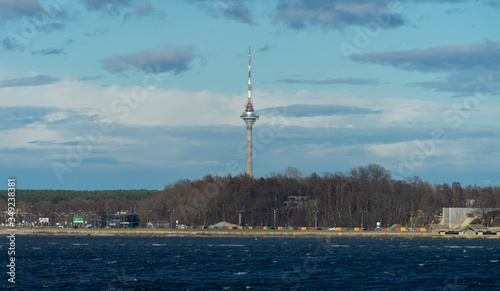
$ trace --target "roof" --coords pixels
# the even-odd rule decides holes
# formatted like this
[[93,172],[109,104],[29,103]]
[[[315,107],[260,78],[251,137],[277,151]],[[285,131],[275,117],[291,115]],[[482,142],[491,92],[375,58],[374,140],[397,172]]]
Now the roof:
[[490,230],[485,226],[481,224],[470,224],[466,226],[460,231],[464,231],[470,229],[474,231],[475,232],[485,232]]
[[443,225],[435,224],[436,225],[432,225],[431,228],[437,230],[444,231],[449,230],[451,229],[447,226]]

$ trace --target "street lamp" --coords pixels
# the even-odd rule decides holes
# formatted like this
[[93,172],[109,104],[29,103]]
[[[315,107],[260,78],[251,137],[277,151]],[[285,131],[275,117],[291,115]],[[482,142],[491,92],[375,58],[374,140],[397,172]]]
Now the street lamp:
[[279,209],[274,208],[273,210],[273,214],[274,220],[273,218],[274,222],[274,228],[276,228],[276,211]]
[[34,214],[32,213],[26,213],[26,215],[32,215],[31,224],[33,223],[34,219]]
[[170,229],[174,228],[172,226],[173,219],[172,221],[172,213],[176,210],[168,210],[170,213]]
[[319,210],[313,210],[313,211],[315,214],[315,229],[317,229],[317,223]]
[[363,227],[364,217],[364,213],[367,211],[362,210],[360,211],[362,216],[361,223],[361,230],[365,229]]
[[[57,226],[57,221],[60,221],[60,216],[62,215],[56,212],[53,213],[54,221],[52,223],[53,226]],[[57,219],[56,220],[55,215],[57,215]]]
[[235,211],[239,213],[239,221],[238,226],[239,226],[243,225],[241,223],[242,216],[242,212],[245,210],[237,210]]

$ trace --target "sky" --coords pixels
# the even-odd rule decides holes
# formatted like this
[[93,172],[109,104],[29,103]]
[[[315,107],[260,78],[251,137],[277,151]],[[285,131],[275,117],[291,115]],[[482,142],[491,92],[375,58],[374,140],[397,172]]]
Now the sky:
[[389,170],[395,180],[417,176],[431,183],[459,183],[493,186],[500,182],[500,36],[498,32],[500,1],[436,0],[373,1],[363,0],[218,0],[119,1],[79,0],[26,1],[1,0],[0,7],[0,175],[6,180],[0,188],[7,189],[7,178],[15,178],[19,189],[159,189],[180,179],[198,179],[208,175],[237,175],[245,171],[246,151],[246,127],[240,116],[246,103],[248,74],[248,45],[252,47],[252,96],[258,120],[253,127],[254,177],[267,177],[290,166],[296,167],[305,175],[341,172],[375,163]]

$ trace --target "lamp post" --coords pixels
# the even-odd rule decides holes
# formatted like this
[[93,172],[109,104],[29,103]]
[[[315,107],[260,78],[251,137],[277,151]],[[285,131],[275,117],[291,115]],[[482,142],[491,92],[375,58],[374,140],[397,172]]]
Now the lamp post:
[[[34,220],[34,214],[32,213],[26,213],[26,215],[31,215],[32,216],[31,223],[32,224]],[[25,217],[26,223],[28,223],[26,218]]]
[[238,226],[241,226],[241,215],[243,210],[236,210],[236,211],[238,214]]
[[202,225],[206,226],[206,214],[207,210],[203,210],[204,216],[204,224]]
[[274,228],[276,228],[276,211],[279,209],[274,208],[273,210],[273,214]]
[[410,228],[412,231],[413,227],[413,217],[414,211],[410,211],[411,219],[410,218],[411,226]]
[[315,214],[315,229],[317,229],[317,223],[319,210],[315,210],[313,211]]
[[172,215],[175,210],[168,210],[170,213],[170,229],[174,228],[172,227],[173,217],[172,219],[173,216]]
[[362,210],[360,211],[362,216],[361,223],[361,232],[363,229],[364,215],[364,213],[367,211]]
[[[56,212],[53,213],[54,221],[52,222],[52,226],[57,226],[57,224],[60,219],[61,214],[60,214]],[[57,219],[56,220],[55,215],[57,215]]]

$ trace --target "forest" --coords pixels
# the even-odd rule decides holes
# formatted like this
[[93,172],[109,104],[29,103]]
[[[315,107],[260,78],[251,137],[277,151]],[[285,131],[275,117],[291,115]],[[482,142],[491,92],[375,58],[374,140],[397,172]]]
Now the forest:
[[[357,227],[374,228],[378,221],[383,227],[397,225],[419,227],[426,227],[438,221],[443,207],[459,207],[492,208],[500,207],[500,186],[482,187],[471,185],[464,186],[457,182],[432,185],[416,177],[395,181],[388,170],[376,164],[371,164],[367,166],[354,168],[347,172],[313,174],[305,176],[296,168],[288,167],[281,173],[274,173],[262,178],[252,178],[243,174],[236,176],[215,176],[209,175],[194,181],[183,179],[166,185],[163,191],[148,190],[69,191],[61,190],[18,190],[16,205],[19,220],[32,221],[39,217],[48,217],[54,222],[71,221],[73,216],[82,216],[89,221],[92,214],[101,217],[121,211],[138,213],[142,228],[148,222],[157,227],[168,227],[171,219],[187,225],[210,225],[222,221],[239,224],[241,217],[241,225],[260,226],[288,226]],[[2,220],[4,224],[7,196],[4,192],[0,206],[3,210]]]

